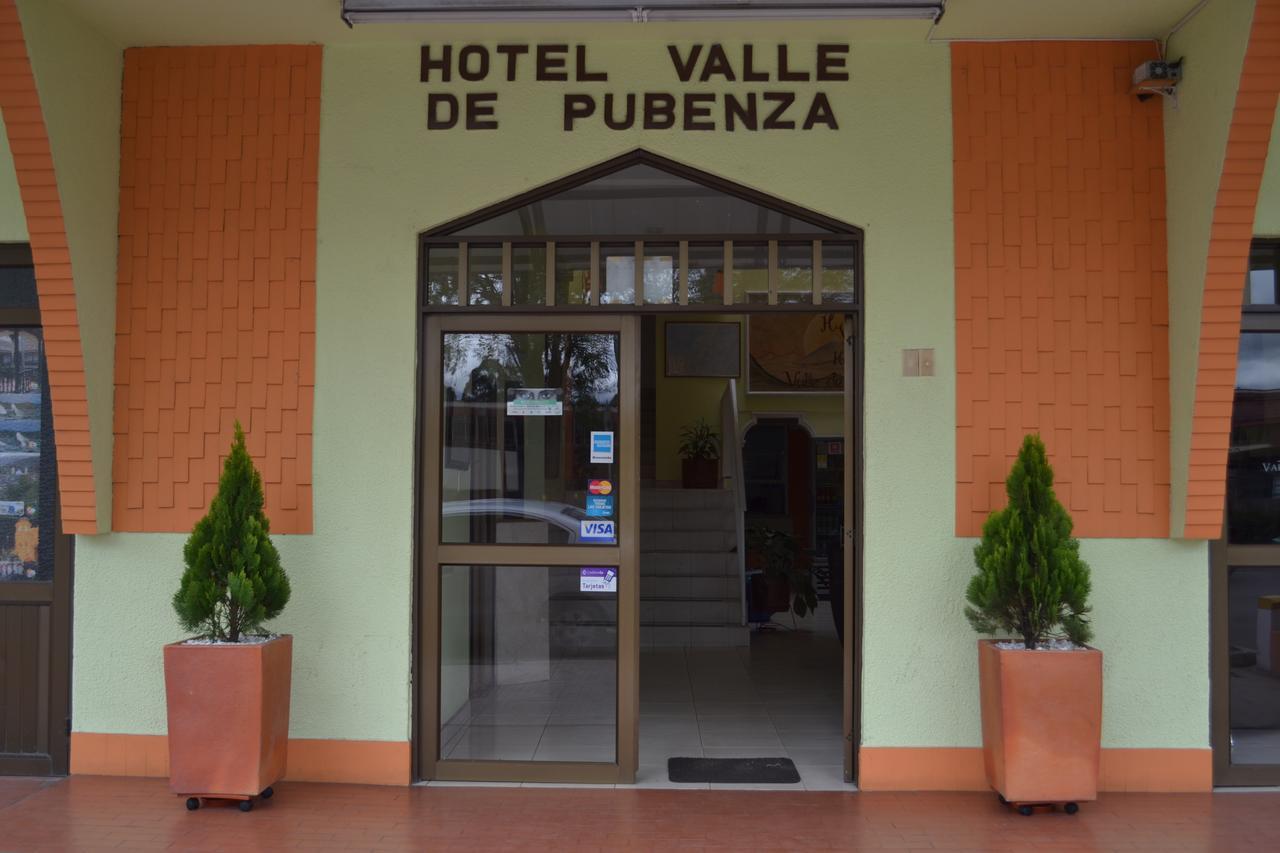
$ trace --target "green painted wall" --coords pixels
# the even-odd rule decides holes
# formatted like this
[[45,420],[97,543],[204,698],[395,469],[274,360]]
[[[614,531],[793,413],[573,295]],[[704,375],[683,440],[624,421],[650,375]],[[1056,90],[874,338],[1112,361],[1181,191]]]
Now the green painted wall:
[[1169,43],[1166,55],[1185,58],[1184,81],[1179,85],[1177,106],[1166,99],[1164,115],[1166,162],[1166,184],[1170,341],[1171,535],[1180,537],[1184,526],[1192,420],[1197,370],[1201,307],[1209,234],[1239,77],[1252,18],[1253,0],[1211,0]]
[[27,226],[7,134],[4,129],[3,118],[0,115],[0,242],[11,243],[25,243],[28,238]]
[[86,379],[99,530],[109,530],[111,510],[112,421],[121,79],[123,57],[121,45],[113,42],[57,0],[19,0],[19,10],[51,146],[72,263]]
[[[298,737],[406,739],[410,733],[413,452],[414,441],[416,233],[639,145],[866,228],[865,449],[865,607],[862,740],[869,745],[973,745],[979,737],[974,639],[961,612],[972,542],[954,537],[955,419],[953,253],[948,48],[919,40],[863,39],[891,31],[850,25],[852,82],[825,86],[842,125],[839,132],[610,131],[593,122],[570,135],[560,129],[560,84],[472,84],[500,92],[501,131],[428,133],[415,43],[327,46],[325,56],[319,193],[317,386],[315,416],[315,535],[276,537],[294,583],[294,600],[274,627],[296,634],[293,730]],[[1114,746],[1207,746],[1207,598],[1204,546],[1152,541],[1087,542],[1095,568],[1097,625],[1108,663],[1106,742]],[[76,728],[83,731],[163,732],[160,645],[180,634],[167,604],[179,574],[181,536],[120,534],[81,540],[78,554]],[[437,28],[436,41],[590,40],[593,63],[609,69],[615,91],[671,90],[675,85],[663,45],[705,38],[736,48],[746,38],[766,45],[785,38],[796,52],[838,34],[830,24],[721,25]],[[936,377],[901,377],[903,347],[935,347]],[[689,392],[676,390],[667,405],[688,405]],[[598,93],[606,84],[578,84]]]
[[1259,193],[1255,215],[1254,232],[1257,236],[1280,237],[1280,112],[1278,112],[1272,130],[1271,143]]

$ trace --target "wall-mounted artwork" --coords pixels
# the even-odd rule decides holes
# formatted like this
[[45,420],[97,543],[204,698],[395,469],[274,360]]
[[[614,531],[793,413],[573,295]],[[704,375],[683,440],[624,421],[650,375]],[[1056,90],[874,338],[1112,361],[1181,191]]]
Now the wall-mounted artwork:
[[843,314],[828,314],[779,313],[775,314],[750,314],[748,320],[748,392],[770,394],[841,394],[844,389],[844,351]]
[[666,377],[722,377],[737,378],[740,374],[740,324],[736,322],[669,322],[665,325]]

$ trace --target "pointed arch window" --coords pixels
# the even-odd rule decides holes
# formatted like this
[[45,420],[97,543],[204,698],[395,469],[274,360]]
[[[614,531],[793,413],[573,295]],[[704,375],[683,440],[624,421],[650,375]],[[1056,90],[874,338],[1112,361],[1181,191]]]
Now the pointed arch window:
[[862,234],[858,228],[647,152],[636,151],[453,221],[422,235],[422,301],[428,310],[479,309],[508,306],[552,306],[560,308],[738,305],[748,309],[764,306],[856,305],[861,288]]

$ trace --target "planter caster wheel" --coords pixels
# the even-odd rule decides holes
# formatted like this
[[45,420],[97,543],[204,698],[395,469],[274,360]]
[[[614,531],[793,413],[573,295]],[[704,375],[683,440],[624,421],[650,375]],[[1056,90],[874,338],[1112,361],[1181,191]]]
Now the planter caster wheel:
[[1077,803],[1073,802],[1065,803],[1064,809],[1065,813],[1069,815],[1074,815],[1079,811],[1079,807]]
[[238,806],[240,811],[245,812],[250,812],[253,808],[253,800],[241,800]]
[[1022,805],[1017,807],[1018,813],[1023,816],[1032,816],[1034,812],[1034,808],[1030,805]]
[[273,796],[274,792],[272,787],[268,786],[266,789],[261,792],[260,797],[265,800],[269,799]]
[[187,799],[185,804],[188,811],[194,811],[200,809],[200,800],[194,796]]

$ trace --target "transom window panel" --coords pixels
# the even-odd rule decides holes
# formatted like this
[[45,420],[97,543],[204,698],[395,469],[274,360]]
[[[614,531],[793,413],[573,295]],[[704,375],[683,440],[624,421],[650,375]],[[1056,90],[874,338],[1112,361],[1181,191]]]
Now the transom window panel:
[[608,306],[609,310],[682,307],[714,304],[803,308],[828,302],[856,305],[860,299],[861,230],[640,150],[441,226],[422,236],[422,301],[429,311],[541,306]]

